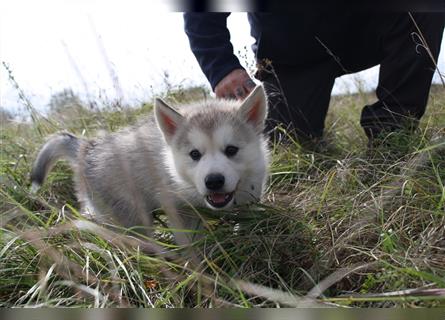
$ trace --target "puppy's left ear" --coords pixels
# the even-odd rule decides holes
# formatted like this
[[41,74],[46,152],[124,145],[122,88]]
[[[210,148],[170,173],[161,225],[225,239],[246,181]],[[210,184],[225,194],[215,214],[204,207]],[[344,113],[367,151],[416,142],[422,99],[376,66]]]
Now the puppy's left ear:
[[157,97],[155,101],[154,108],[155,118],[158,126],[162,133],[167,143],[170,144],[173,137],[180,125],[184,119],[184,117],[162,100]]
[[267,100],[266,95],[264,89],[262,85],[257,85],[249,95],[242,103],[237,113],[245,120],[255,128],[258,133],[262,133],[264,129],[264,126],[267,114]]

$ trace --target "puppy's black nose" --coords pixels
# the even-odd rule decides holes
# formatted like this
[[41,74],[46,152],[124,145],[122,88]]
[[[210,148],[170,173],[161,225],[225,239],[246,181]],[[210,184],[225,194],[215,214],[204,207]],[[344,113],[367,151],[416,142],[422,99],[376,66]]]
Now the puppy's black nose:
[[208,189],[214,191],[216,191],[220,189],[224,186],[225,181],[225,177],[222,175],[218,173],[216,174],[213,173],[208,175],[205,178],[205,184]]

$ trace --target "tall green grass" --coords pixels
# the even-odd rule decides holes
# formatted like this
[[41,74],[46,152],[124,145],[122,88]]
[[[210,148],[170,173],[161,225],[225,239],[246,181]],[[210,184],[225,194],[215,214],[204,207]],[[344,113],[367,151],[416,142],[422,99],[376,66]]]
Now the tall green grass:
[[[108,107],[97,110],[79,107],[60,111],[44,117],[30,106],[33,115],[31,123],[19,123],[5,119],[1,126],[0,253],[0,306],[64,306],[87,307],[122,306],[157,307],[201,307],[222,306],[261,307],[326,305],[331,306],[390,307],[445,306],[445,89],[436,85],[432,89],[427,112],[417,133],[407,137],[401,133],[389,136],[397,150],[378,149],[372,156],[366,152],[366,139],[357,122],[361,107],[375,98],[369,92],[332,98],[327,128],[328,148],[322,152],[311,152],[294,143],[273,146],[269,186],[261,204],[238,208],[223,214],[198,210],[206,220],[206,229],[200,237],[194,237],[193,250],[199,259],[190,259],[191,249],[174,243],[172,230],[167,227],[167,219],[161,210],[156,213],[154,238],[143,237],[137,229],[126,230],[118,226],[95,225],[79,214],[69,167],[62,162],[56,166],[37,195],[29,194],[29,172],[37,151],[47,135],[63,129],[80,135],[93,136],[100,130],[113,131],[133,123],[141,116],[151,111],[151,103],[132,109]],[[167,98],[175,102],[203,98],[205,91],[194,89],[170,92]]]

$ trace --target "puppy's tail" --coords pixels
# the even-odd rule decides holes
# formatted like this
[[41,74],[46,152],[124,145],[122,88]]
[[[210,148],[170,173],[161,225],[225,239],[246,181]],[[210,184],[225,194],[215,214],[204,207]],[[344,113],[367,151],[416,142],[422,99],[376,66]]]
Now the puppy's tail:
[[69,160],[72,163],[76,161],[80,145],[82,140],[71,134],[67,133],[60,133],[51,137],[44,145],[41,149],[34,163],[31,174],[31,192],[34,193],[38,190],[43,183],[48,173],[59,159]]

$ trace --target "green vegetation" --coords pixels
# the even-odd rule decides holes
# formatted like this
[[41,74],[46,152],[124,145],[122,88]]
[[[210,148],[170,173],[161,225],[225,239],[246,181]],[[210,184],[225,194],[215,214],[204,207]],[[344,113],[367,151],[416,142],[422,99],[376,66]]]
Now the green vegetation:
[[[207,228],[204,235],[194,242],[193,251],[200,258],[190,261],[191,250],[174,244],[171,230],[166,227],[166,215],[157,211],[154,240],[137,235],[137,230],[124,230],[116,226],[98,226],[80,216],[67,164],[59,163],[37,195],[29,194],[29,173],[35,155],[47,135],[63,129],[79,135],[93,136],[101,130],[113,131],[132,123],[141,115],[150,112],[152,105],[146,104],[134,109],[111,106],[88,108],[75,103],[66,108],[54,107],[47,118],[40,115],[29,105],[32,123],[18,123],[5,116],[1,123],[0,210],[0,306],[65,306],[86,307],[119,306],[160,307],[260,306],[264,307],[321,305],[390,307],[445,306],[445,89],[436,85],[431,92],[427,113],[423,118],[419,132],[409,138],[401,133],[389,136],[393,149],[378,148],[371,156],[366,149],[367,141],[358,123],[361,107],[375,98],[368,93],[333,97],[328,119],[327,134],[328,147],[322,152],[310,152],[293,143],[273,146],[270,184],[262,204],[240,208],[219,216],[202,209],[201,214],[207,217]],[[199,99],[208,94],[202,88],[169,92],[166,98],[174,102]]]

